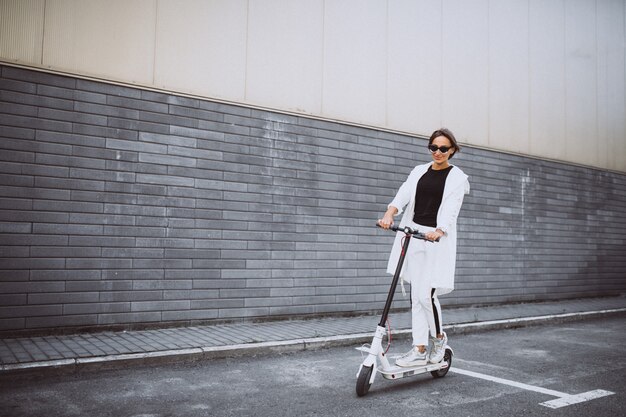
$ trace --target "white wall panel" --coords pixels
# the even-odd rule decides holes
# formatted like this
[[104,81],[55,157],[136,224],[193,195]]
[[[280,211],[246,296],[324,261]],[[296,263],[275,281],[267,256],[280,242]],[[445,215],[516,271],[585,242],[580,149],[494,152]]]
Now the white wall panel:
[[0,0],[0,7],[0,57],[10,60],[26,64],[41,65],[41,61],[43,44],[43,28],[45,0]]
[[626,3],[622,0],[598,1],[597,8],[598,13],[597,20],[598,47],[597,56],[598,92],[597,98],[598,130],[597,142],[602,145],[598,147],[598,165],[618,170],[626,171],[626,141],[626,81],[625,49],[626,41],[621,44],[615,40],[623,39],[626,35],[624,28]]
[[323,105],[322,112],[324,116],[373,125],[386,126],[387,42],[387,3],[379,0],[345,0],[343,1],[326,1],[325,6],[325,20],[323,86]]
[[425,0],[389,1],[388,46],[389,50],[388,61],[387,122],[391,126],[395,126],[400,130],[415,132],[427,136],[442,125],[441,107],[442,103],[442,7],[441,1]]
[[529,41],[530,45],[529,54],[530,63],[529,67],[530,89],[530,154],[552,159],[564,158],[566,144],[565,129],[566,125],[565,116],[565,58],[564,54],[565,42],[564,0],[531,0],[529,11]]
[[246,92],[246,101],[263,104],[271,103],[280,108],[305,113],[320,114],[322,109],[322,89],[324,6],[323,0],[317,0],[302,2],[285,2],[281,0],[250,1],[248,24],[248,42]]
[[597,138],[598,127],[597,114],[597,77],[596,48],[597,44],[596,31],[596,3],[584,0],[567,0],[565,4],[565,89],[566,139],[565,158],[571,160],[578,160],[584,164],[595,165],[599,162],[599,153],[598,146],[591,146],[593,142],[589,138]]
[[153,79],[156,0],[135,0],[130,2],[123,0],[100,1],[96,0],[47,0],[46,7],[43,62],[44,66],[68,71],[144,84],[153,84]]
[[469,3],[463,0],[446,0],[443,9],[443,87],[442,91],[443,109],[443,124],[457,134],[458,140],[488,147],[488,127],[489,123],[488,92],[489,70],[488,66],[489,38],[489,0],[476,0]]
[[514,152],[529,153],[529,147],[529,27],[529,5],[527,0],[502,0],[489,3],[489,17],[489,146],[498,149],[507,149]]
[[248,0],[232,0],[228,1],[216,0],[193,0],[175,1],[159,0],[156,41],[155,74],[155,85],[162,88],[236,101],[245,101],[247,21]]

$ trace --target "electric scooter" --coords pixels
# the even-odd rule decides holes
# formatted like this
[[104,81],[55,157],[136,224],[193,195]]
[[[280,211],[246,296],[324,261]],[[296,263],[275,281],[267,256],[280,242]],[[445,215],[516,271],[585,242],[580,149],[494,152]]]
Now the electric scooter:
[[381,319],[374,334],[370,347],[363,346],[356,349],[367,354],[357,373],[356,393],[360,397],[366,395],[375,378],[376,372],[381,373],[384,378],[394,380],[430,372],[433,377],[440,378],[446,375],[452,364],[453,351],[448,345],[444,346],[445,352],[443,360],[439,363],[414,366],[410,367],[400,367],[390,362],[385,349],[382,345],[382,341],[387,332],[386,325],[389,312],[399,279],[400,274],[411,238],[427,240],[424,234],[407,227],[398,227],[394,225],[388,229],[395,232],[400,231],[405,234],[400,257],[393,278]]

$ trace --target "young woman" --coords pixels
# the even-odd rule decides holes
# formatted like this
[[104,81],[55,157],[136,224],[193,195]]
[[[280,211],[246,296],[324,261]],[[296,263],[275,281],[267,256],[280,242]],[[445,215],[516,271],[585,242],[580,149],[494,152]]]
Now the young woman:
[[[450,130],[442,128],[433,132],[429,140],[428,148],[432,156],[432,162],[415,167],[398,191],[379,224],[386,229],[394,224],[394,216],[401,214],[406,206],[400,223],[400,227],[409,226],[425,234],[427,239],[433,241],[441,239],[436,243],[419,240],[412,241],[407,252],[401,275],[402,280],[411,282],[412,326],[413,348],[395,361],[397,365],[406,367],[440,362],[443,358],[447,337],[442,328],[441,308],[437,295],[447,294],[454,289],[454,277],[456,257],[456,222],[465,194],[469,193],[468,176],[459,168],[449,164],[449,160],[460,149],[453,134]],[[394,274],[400,255],[403,233],[397,233],[388,264],[387,273]],[[430,352],[426,349],[430,341]]]

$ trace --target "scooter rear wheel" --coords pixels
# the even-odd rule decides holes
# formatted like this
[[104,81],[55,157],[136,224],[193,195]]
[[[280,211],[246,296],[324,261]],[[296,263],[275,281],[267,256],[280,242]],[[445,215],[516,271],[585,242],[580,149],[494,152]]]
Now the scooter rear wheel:
[[367,394],[371,385],[370,381],[373,370],[373,365],[368,367],[362,366],[357,379],[356,388],[356,392],[359,397],[361,397]]
[[434,378],[441,378],[445,376],[449,370],[452,364],[452,352],[450,349],[446,349],[444,356],[443,361],[447,362],[447,367],[436,371],[432,371],[431,374]]

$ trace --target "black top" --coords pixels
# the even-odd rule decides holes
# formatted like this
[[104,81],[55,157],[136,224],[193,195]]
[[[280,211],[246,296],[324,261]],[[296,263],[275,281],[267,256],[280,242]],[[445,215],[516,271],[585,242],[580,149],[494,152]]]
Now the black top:
[[416,194],[413,221],[418,224],[431,227],[437,227],[437,214],[442,201],[446,178],[453,167],[451,166],[441,170],[433,170],[431,165],[425,174],[419,179],[416,189]]

